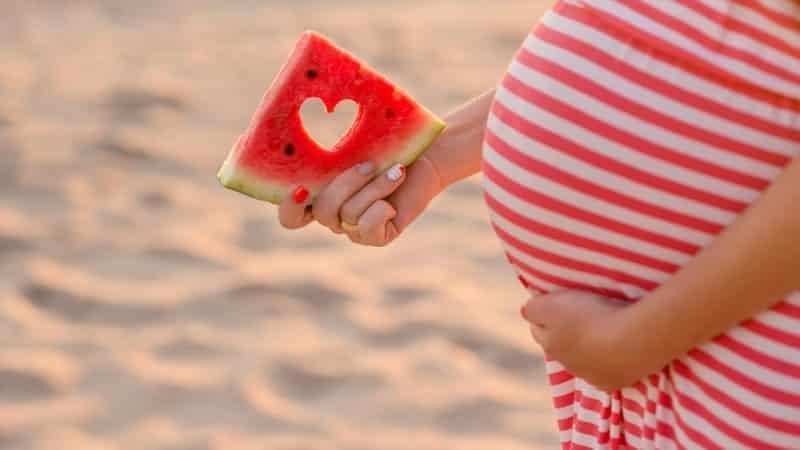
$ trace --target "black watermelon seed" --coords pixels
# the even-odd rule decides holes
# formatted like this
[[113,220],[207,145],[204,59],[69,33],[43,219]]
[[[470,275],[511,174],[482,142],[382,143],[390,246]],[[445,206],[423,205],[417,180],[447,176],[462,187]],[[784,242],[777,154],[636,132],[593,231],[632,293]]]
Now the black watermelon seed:
[[310,79],[314,79],[318,76],[318,72],[315,70],[311,69],[306,72],[306,77]]
[[294,144],[287,144],[284,148],[284,152],[287,156],[291,156],[295,153],[295,149],[293,145]]

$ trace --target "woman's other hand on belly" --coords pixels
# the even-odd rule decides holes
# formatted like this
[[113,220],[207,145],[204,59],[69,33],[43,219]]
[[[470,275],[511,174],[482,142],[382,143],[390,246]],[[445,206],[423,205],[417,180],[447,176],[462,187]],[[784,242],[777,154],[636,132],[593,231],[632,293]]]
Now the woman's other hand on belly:
[[610,392],[629,386],[648,375],[661,369],[673,356],[650,351],[646,352],[638,351],[644,347],[636,344],[647,336],[628,336],[626,330],[633,329],[625,324],[632,317],[624,312],[629,303],[581,291],[562,291],[555,293],[531,298],[521,309],[522,315],[529,324],[532,336],[548,356],[563,364],[570,373],[585,380],[599,389]]

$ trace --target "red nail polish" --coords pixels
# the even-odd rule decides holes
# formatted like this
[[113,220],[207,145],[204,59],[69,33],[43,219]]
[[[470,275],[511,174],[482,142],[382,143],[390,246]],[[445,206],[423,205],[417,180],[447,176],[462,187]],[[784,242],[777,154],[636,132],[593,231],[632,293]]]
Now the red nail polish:
[[309,191],[305,188],[301,186],[294,191],[292,197],[295,203],[300,204],[304,203],[307,199],[309,195]]
[[530,285],[526,279],[520,275],[519,274],[518,279],[525,288],[529,288],[530,286]]
[[520,313],[523,318],[523,319],[527,320],[527,317],[525,309],[525,305],[524,305],[520,307]]

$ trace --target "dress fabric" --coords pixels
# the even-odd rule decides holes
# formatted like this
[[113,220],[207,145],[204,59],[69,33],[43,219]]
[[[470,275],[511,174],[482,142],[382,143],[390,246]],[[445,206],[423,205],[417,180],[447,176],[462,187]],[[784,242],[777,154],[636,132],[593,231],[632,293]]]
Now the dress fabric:
[[[515,57],[498,88],[487,126],[484,148],[484,192],[493,226],[519,279],[531,292],[544,293],[567,288],[584,290],[635,302],[663,283],[729,225],[769,186],[800,150],[800,2],[782,0],[561,0],[538,24]],[[800,292],[776,300],[773,307],[671,362],[667,367],[630,387],[607,395],[568,373],[557,360],[546,361],[563,449],[800,449]]]

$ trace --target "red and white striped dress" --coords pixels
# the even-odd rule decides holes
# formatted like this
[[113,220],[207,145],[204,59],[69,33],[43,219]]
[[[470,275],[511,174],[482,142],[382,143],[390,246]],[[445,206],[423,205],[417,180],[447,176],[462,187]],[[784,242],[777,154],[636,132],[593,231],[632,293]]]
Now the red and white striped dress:
[[[484,150],[485,195],[495,229],[524,285],[532,291],[546,292],[564,288],[583,289],[622,299],[637,300],[664,282],[738,217],[800,151],[800,3],[789,0],[561,0],[526,40],[498,90],[488,124]],[[800,449],[800,292],[776,303],[774,307],[681,357],[636,385],[608,395],[566,372],[556,360],[547,362],[563,449]]]

